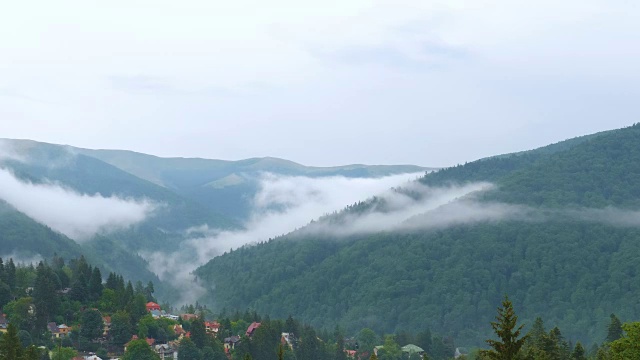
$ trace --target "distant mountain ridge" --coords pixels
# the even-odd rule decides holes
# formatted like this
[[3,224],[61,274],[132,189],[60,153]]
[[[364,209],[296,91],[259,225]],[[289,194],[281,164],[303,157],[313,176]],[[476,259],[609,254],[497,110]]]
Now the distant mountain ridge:
[[[0,223],[0,239],[13,239],[10,246],[5,246],[3,252],[17,251],[51,257],[53,249],[58,248],[59,253],[74,257],[81,253],[91,254],[92,262],[107,268],[118,268],[120,273],[133,280],[158,280],[148,269],[148,264],[136,254],[158,251],[169,253],[179,248],[184,240],[188,229],[205,225],[209,228],[221,230],[240,229],[251,211],[251,201],[259,189],[260,178],[266,172],[279,176],[295,176],[322,177],[326,176],[375,177],[408,172],[424,172],[426,168],[411,165],[385,166],[352,165],[326,168],[304,166],[287,160],[272,158],[260,158],[232,161],[189,158],[163,158],[129,151],[113,150],[93,150],[26,140],[0,139],[0,169],[7,169],[20,181],[41,186],[56,187],[56,192],[67,191],[76,193],[78,197],[92,197],[117,198],[123,201],[147,201],[154,205],[152,213],[141,222],[118,230],[96,233],[92,239],[85,239],[80,244],[31,219],[25,214],[6,204],[4,210],[12,215]],[[22,247],[15,237],[16,231],[29,238]]]
[[259,180],[263,173],[272,173],[278,175],[316,177],[339,176],[358,178],[372,178],[404,173],[418,173],[437,169],[411,165],[368,165],[358,164],[330,167],[321,167],[305,166],[288,160],[270,157],[245,159],[236,161],[195,158],[166,158],[125,150],[96,150],[44,143],[26,140],[0,139],[25,152],[39,154],[63,151],[96,159],[143,180],[165,188],[191,202],[205,208],[218,216],[222,215],[232,222],[246,220],[251,210],[251,199],[258,189]]

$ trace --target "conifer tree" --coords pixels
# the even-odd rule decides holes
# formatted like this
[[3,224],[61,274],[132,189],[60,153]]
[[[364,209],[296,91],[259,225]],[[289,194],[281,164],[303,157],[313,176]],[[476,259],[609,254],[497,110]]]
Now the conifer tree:
[[335,336],[337,340],[336,345],[336,352],[334,358],[336,360],[346,360],[346,354],[344,350],[344,336],[340,330],[338,326],[337,325],[335,331],[334,336]]
[[607,329],[607,335],[606,342],[610,343],[621,338],[623,334],[622,323],[613,312],[610,316],[611,321],[610,322]]
[[494,349],[482,351],[482,355],[486,356],[488,359],[501,360],[513,360],[518,359],[519,353],[527,338],[527,336],[520,337],[521,332],[524,325],[517,326],[517,318],[511,302],[506,295],[502,303],[502,307],[498,308],[498,314],[495,322],[491,322],[492,328],[500,340],[487,340],[487,343]]
[[586,360],[585,350],[580,342],[577,342],[573,351],[571,355],[571,359],[574,360]]
[[101,273],[98,267],[94,267],[88,285],[89,298],[93,301],[97,300],[102,295],[103,287]]
[[8,263],[5,268],[6,269],[7,279],[7,284],[13,292],[14,289],[15,291],[16,281],[16,267],[14,262],[12,258],[10,258]]
[[18,336],[18,329],[10,322],[7,327],[7,332],[3,334],[0,340],[0,359],[5,360],[16,360],[21,358],[23,350],[20,340]]

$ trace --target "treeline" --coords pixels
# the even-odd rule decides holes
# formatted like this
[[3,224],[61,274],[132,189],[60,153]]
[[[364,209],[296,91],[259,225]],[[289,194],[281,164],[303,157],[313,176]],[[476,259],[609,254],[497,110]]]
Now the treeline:
[[[428,330],[414,335],[406,332],[383,336],[376,334],[373,330],[365,328],[351,336],[338,327],[333,330],[319,329],[304,324],[290,316],[285,320],[277,320],[249,311],[219,316],[220,330],[216,337],[206,335],[204,322],[199,318],[183,326],[191,332],[190,337],[181,339],[178,354],[178,360],[222,360],[227,358],[224,351],[224,342],[233,342],[234,346],[229,346],[228,355],[231,359],[290,360],[298,359],[321,360],[345,360],[350,356],[357,358],[368,358],[375,355],[374,348],[381,345],[388,350],[380,351],[381,359],[393,360],[408,357],[399,349],[405,345],[412,344],[422,347],[431,360],[446,360],[452,358],[455,350],[452,338],[443,338],[433,334]],[[250,325],[259,322],[259,326],[249,337],[245,333]],[[386,352],[388,357],[381,355]]]
[[615,311],[622,319],[640,318],[635,295],[640,289],[636,274],[640,268],[634,259],[640,256],[637,240],[640,232],[637,228],[623,228],[594,223],[553,221],[544,223],[514,222],[494,224],[460,225],[441,231],[369,235],[333,240],[308,237],[302,241],[274,241],[253,247],[241,248],[214,260],[196,272],[202,282],[211,286],[219,309],[251,308],[275,318],[285,318],[290,313],[296,314],[301,320],[318,328],[332,328],[337,325],[350,332],[369,327],[379,333],[394,333],[400,330],[419,332],[426,328],[454,338],[463,346],[480,345],[488,334],[488,330],[480,325],[490,322],[493,305],[506,293],[513,294],[517,306],[525,310],[521,316],[531,324],[538,315],[557,325],[572,339],[590,343],[602,338],[603,326],[608,315]]
[[[516,203],[540,212],[540,218],[455,224],[439,229],[384,232],[340,238],[318,232],[299,232],[251,247],[245,247],[215,258],[195,272],[215,297],[218,308],[240,309],[251,308],[279,319],[293,312],[302,320],[319,328],[338,325],[351,332],[366,327],[381,333],[393,333],[400,329],[417,332],[426,327],[455,338],[458,343],[468,346],[481,344],[488,334],[481,325],[489,321],[492,307],[504,293],[513,294],[517,305],[524,309],[523,318],[531,323],[538,315],[561,327],[568,338],[591,344],[601,338],[608,314],[615,313],[622,319],[640,318],[636,295],[640,289],[637,241],[640,231],[630,215],[627,222],[623,212],[605,210],[591,213],[576,207],[599,208],[613,206],[630,211],[640,207],[640,182],[633,180],[640,171],[640,125],[571,140],[528,152],[485,159],[428,174],[419,181],[429,187],[489,180],[498,186],[479,201]],[[370,199],[323,218],[328,226],[380,206],[380,199]]]
[[[11,258],[6,263],[0,258],[0,305],[8,323],[7,332],[3,337],[5,343],[9,343],[14,333],[18,337],[23,349],[33,345],[53,350],[57,357],[67,358],[75,354],[76,350],[98,352],[106,357],[106,352],[122,353],[122,346],[131,339],[133,334],[144,336],[154,336],[160,341],[176,338],[172,328],[177,322],[165,318],[153,319],[147,312],[146,305],[147,301],[155,301],[153,282],[144,285],[140,282],[134,284],[115,273],[110,273],[104,283],[100,268],[92,266],[82,257],[67,262],[59,256],[55,256],[50,262],[41,261],[36,265],[16,265]],[[69,335],[54,339],[52,332],[56,325],[67,325]],[[110,324],[109,332],[105,327],[106,322]],[[0,350],[3,354],[10,350]]]
[[495,334],[494,338],[486,341],[490,348],[489,350],[476,350],[464,358],[482,360],[499,359],[522,360],[621,360],[640,359],[640,322],[622,324],[615,314],[611,314],[609,323],[606,330],[607,336],[600,345],[594,344],[587,350],[579,341],[574,344],[565,338],[559,328],[555,327],[547,332],[542,319],[538,316],[528,332],[524,332],[525,325],[518,322],[518,317],[510,300],[505,296],[495,321],[491,325]]

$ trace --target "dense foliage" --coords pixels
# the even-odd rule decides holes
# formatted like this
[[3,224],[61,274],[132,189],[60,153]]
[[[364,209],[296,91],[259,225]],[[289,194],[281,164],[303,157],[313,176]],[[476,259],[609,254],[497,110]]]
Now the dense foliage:
[[[54,256],[50,263],[42,261],[35,265],[31,264],[27,265],[15,264],[12,258],[5,263],[0,258],[0,306],[11,328],[21,340],[23,346],[28,345],[44,346],[54,350],[54,357],[64,358],[74,350],[89,351],[96,351],[107,348],[116,352],[136,334],[143,336],[154,336],[162,342],[176,337],[171,327],[177,322],[165,318],[155,319],[148,315],[145,304],[149,301],[154,301],[154,286],[150,281],[148,284],[125,282],[123,277],[112,272],[104,283],[100,268],[92,266],[82,257],[67,262],[59,256]],[[53,341],[48,323],[65,324],[72,329],[70,336]],[[110,316],[112,323],[111,330],[105,337],[104,316]],[[2,337],[8,342],[11,337]],[[72,351],[63,350],[69,347]]]
[[[492,307],[506,292],[521,311],[521,318],[530,325],[538,315],[562,329],[570,340],[591,344],[604,338],[604,325],[610,313],[615,312],[624,320],[640,318],[636,295],[639,291],[638,264],[640,232],[633,221],[617,222],[615,218],[579,216],[583,210],[612,206],[635,210],[640,204],[640,183],[636,181],[640,172],[640,125],[574,140],[529,152],[486,159],[426,175],[420,182],[430,186],[490,180],[497,188],[484,194],[480,200],[507,202],[545,211],[569,208],[574,216],[459,224],[445,229],[379,233],[339,239],[329,236],[297,233],[251,247],[241,248],[214,259],[196,272],[201,281],[212,289],[215,309],[252,308],[279,318],[291,313],[315,326],[331,328],[337,324],[351,332],[367,326],[383,334],[405,329],[411,331],[427,328],[455,337],[457,344],[480,345],[490,331],[481,325],[490,321]],[[360,211],[358,205],[345,211]]]

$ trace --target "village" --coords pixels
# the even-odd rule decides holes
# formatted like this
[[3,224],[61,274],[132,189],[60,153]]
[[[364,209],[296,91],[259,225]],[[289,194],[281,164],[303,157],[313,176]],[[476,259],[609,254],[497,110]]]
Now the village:
[[[202,319],[203,314],[185,313],[178,315],[169,313],[162,309],[160,305],[154,302],[147,302],[146,307],[147,312],[155,319],[168,319],[176,323],[171,328],[175,336],[173,340],[162,342],[150,337],[143,338],[149,346],[162,360],[169,359],[178,360],[178,352],[182,339],[191,337],[191,332],[184,329],[182,323],[187,323],[197,320],[203,321],[206,334],[221,341],[227,358],[231,359],[233,350],[244,340],[250,341],[256,330],[261,326],[261,322],[252,322],[243,333],[222,338],[218,338],[221,333],[222,325],[216,320],[211,321]],[[63,339],[70,337],[75,328],[64,324],[58,324],[51,322],[46,326],[54,342],[62,343]],[[352,359],[369,359],[370,353],[358,353],[358,342],[353,338],[344,338],[345,347],[354,349],[343,349],[346,357]],[[280,344],[293,351],[298,341],[294,333],[282,332],[280,338]],[[408,344],[400,348],[410,359],[412,354],[418,360],[424,353],[424,349],[412,344]],[[102,341],[106,342],[110,335],[112,320],[111,316],[106,315],[102,317]],[[120,360],[120,357],[107,357],[103,359],[92,351],[82,355],[75,356],[71,360]],[[5,316],[0,315],[0,332],[6,332],[8,323]],[[133,335],[128,343],[124,345],[125,353],[130,342],[141,339],[137,335]],[[383,345],[374,346],[373,352],[376,356]],[[456,349],[456,358],[462,355],[460,349]]]

